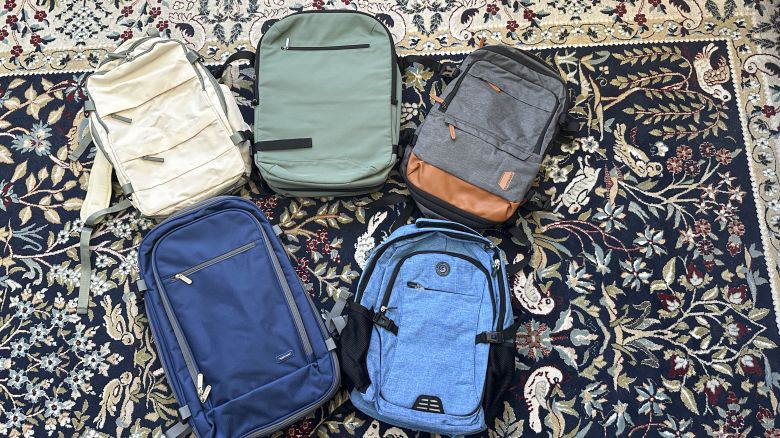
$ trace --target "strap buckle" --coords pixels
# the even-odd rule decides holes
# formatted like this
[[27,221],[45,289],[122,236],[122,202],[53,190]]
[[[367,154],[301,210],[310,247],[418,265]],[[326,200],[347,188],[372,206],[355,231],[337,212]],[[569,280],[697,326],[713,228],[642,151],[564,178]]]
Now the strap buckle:
[[385,316],[383,312],[378,312],[371,318],[374,324],[387,330],[394,334],[397,334],[398,328],[394,321],[389,318]]
[[503,343],[503,333],[501,332],[486,332],[486,338],[488,343]]

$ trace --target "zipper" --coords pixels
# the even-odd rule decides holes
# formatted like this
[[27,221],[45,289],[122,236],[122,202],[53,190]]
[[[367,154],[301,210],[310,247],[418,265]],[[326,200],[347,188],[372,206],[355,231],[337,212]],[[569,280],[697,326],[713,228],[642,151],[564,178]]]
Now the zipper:
[[405,261],[414,256],[424,254],[444,254],[453,257],[459,258],[468,262],[477,267],[480,271],[484,273],[488,284],[493,311],[493,321],[496,320],[497,312],[495,295],[491,279],[492,277],[491,273],[480,264],[476,259],[460,254],[446,251],[430,250],[425,250],[421,251],[415,251],[405,255],[398,261],[393,270],[382,300],[380,306],[379,312],[383,317],[387,310],[391,294],[399,272]]
[[156,263],[152,263],[154,277],[165,313],[173,330],[176,341],[182,353],[184,360],[197,394],[198,398],[204,405],[211,390],[211,385],[204,386],[204,377],[196,363],[190,347],[184,335],[180,325],[176,317],[159,276]]
[[203,269],[247,251],[253,248],[257,245],[257,241],[255,241],[248,243],[227,252],[176,274],[168,279],[168,281],[179,280],[189,285],[192,284],[192,280],[188,276]]
[[[315,13],[319,14],[332,13],[349,13],[365,15],[377,21],[385,31],[390,42],[391,60],[391,72],[392,76],[391,83],[391,95],[390,99],[392,105],[398,105],[396,85],[398,80],[398,74],[397,55],[395,49],[395,44],[391,34],[387,27],[373,15],[360,11],[336,10],[317,10],[315,11],[302,11],[285,17],[280,20],[302,14],[310,14]],[[264,36],[269,32],[265,32],[258,42],[256,52],[255,63],[254,67],[255,71],[254,102],[259,102],[259,89],[258,85],[259,81],[260,53],[260,49]]]
[[[455,291],[446,290],[428,287],[416,282],[412,281],[407,281],[407,287],[420,291],[429,292],[438,292],[443,293],[460,295],[467,296],[472,296],[467,294],[466,294]],[[390,307],[385,308],[388,310],[393,309]]]
[[285,45],[281,46],[281,50],[306,51],[318,51],[341,50],[362,49],[369,48],[371,44],[354,44],[346,45],[324,46],[289,46],[290,38],[288,37],[285,42]]
[[[361,275],[359,280],[355,297],[355,302],[360,303],[367,284],[364,280],[370,278],[377,261],[381,256],[391,245],[391,243],[396,243],[411,238],[418,237],[422,232],[416,233],[411,233],[400,237],[391,241],[386,241],[381,244],[376,251],[373,251],[366,266]],[[462,232],[450,233],[452,232],[440,231],[445,235],[456,238],[470,241],[482,244],[486,247],[496,251],[494,245],[486,238],[466,234]]]
[[282,289],[300,338],[303,344],[304,350],[308,360],[311,361],[313,354],[313,348],[307,334],[301,317],[288,283],[286,281],[285,277],[278,259],[270,246],[270,241],[267,234],[255,217],[251,216],[257,224],[265,242],[268,244],[265,246],[268,254],[271,259],[278,281]]

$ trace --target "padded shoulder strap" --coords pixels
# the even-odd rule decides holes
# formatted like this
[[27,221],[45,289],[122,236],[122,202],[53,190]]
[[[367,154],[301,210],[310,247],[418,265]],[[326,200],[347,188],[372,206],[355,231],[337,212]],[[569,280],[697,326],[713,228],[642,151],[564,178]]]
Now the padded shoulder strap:
[[101,151],[97,152],[91,171],[88,183],[87,193],[80,210],[80,217],[84,222],[92,214],[109,206],[111,195],[111,182],[113,170],[111,164]]

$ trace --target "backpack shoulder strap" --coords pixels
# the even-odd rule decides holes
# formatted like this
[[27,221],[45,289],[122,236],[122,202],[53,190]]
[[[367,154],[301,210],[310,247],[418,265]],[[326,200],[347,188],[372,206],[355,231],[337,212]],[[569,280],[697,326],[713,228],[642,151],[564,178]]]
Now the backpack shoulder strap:
[[91,276],[90,247],[89,243],[95,225],[100,222],[105,215],[123,210],[131,206],[131,202],[126,199],[110,207],[109,206],[111,195],[111,182],[113,170],[111,164],[101,151],[97,152],[89,178],[87,194],[80,210],[80,217],[84,222],[80,238],[80,259],[81,263],[80,274],[80,286],[77,305],[77,314],[83,314],[87,313]]

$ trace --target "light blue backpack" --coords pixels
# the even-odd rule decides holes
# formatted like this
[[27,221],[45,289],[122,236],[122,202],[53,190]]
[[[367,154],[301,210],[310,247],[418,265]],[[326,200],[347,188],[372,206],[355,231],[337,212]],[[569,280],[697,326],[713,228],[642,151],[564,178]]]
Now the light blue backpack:
[[342,372],[355,385],[350,398],[356,408],[368,415],[397,426],[453,436],[477,433],[486,428],[486,417],[500,400],[501,393],[510,386],[514,369],[514,340],[517,327],[514,323],[502,253],[490,240],[462,225],[447,221],[420,219],[414,224],[401,227],[373,251],[360,280],[354,301],[349,304],[348,321],[341,335]]

